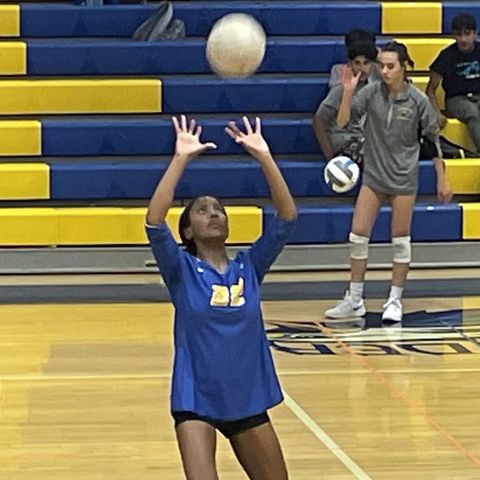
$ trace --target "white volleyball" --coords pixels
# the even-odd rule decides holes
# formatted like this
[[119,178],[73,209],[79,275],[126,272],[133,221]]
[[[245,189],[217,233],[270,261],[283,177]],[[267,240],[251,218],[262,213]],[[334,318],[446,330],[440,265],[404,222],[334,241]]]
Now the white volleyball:
[[206,53],[207,59],[213,71],[222,78],[239,78],[251,76],[259,67],[265,55],[266,43],[266,35],[260,23],[250,15],[239,13],[232,13],[224,16],[215,23],[210,32],[207,40]]
[[339,193],[345,193],[353,189],[358,183],[360,175],[360,170],[357,164],[348,157],[344,156],[337,156],[328,162],[324,170],[324,177],[325,181],[334,192]]

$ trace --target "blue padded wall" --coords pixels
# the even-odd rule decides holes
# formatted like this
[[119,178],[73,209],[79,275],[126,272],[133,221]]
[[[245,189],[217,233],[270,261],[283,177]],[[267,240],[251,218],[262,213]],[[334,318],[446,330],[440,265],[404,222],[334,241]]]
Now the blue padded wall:
[[234,80],[223,80],[219,78],[191,77],[186,78],[178,77],[167,78],[162,81],[163,105],[162,111],[166,113],[187,112],[195,113],[262,112],[314,112],[320,102],[327,95],[328,78],[316,76],[302,76],[289,77],[273,76]]
[[[381,22],[380,2],[371,2],[367,4],[360,4],[353,2],[278,2],[274,1],[260,2],[240,2],[232,1],[227,3],[223,2],[204,2],[200,5],[188,2],[174,2],[174,16],[185,21],[187,36],[206,36],[214,22],[227,13],[244,12],[251,14],[260,20],[268,35],[326,35],[330,34],[341,35],[354,28],[363,28],[380,34]],[[156,7],[152,5],[107,5],[101,8],[83,6],[22,4],[21,9],[20,27],[22,37],[52,37],[59,36],[68,37],[81,36],[104,37],[110,36],[131,37],[136,28],[152,14]]]
[[[42,155],[47,157],[58,156],[74,156],[78,155],[93,156],[118,155],[154,155],[171,154],[173,150],[174,135],[170,119],[159,117],[132,119],[80,119],[42,120]],[[265,118],[262,122],[262,132],[269,143],[274,154],[317,154],[321,159],[322,155],[312,130],[310,118],[287,118]],[[203,128],[202,139],[217,143],[218,149],[206,153],[207,155],[240,154],[245,152],[225,134],[224,129],[230,119],[238,119],[238,114],[230,117],[197,119]],[[435,185],[434,167],[425,170],[421,184],[428,182],[428,191],[432,193]],[[421,164],[420,168],[427,168]]]
[[[90,42],[87,47],[83,41],[63,39],[59,40],[27,40],[27,75],[130,75],[139,74],[144,75],[181,74],[192,73],[196,74],[211,73],[205,57],[205,41],[201,39],[187,39],[180,41],[144,42],[114,40]],[[260,73],[309,73],[328,72],[333,64],[345,61],[345,48],[341,39],[317,39],[313,40],[285,39],[268,40],[266,55],[259,70]]]
[[[343,243],[347,241],[350,230],[353,209],[353,205],[306,206],[302,204],[299,208],[298,225],[289,240],[290,244]],[[462,210],[460,206],[455,204],[415,204],[411,235],[413,241],[419,242],[424,241],[454,241],[462,239]],[[371,236],[371,242],[390,242],[390,207],[382,207]],[[268,224],[274,214],[272,208],[265,208],[263,215],[264,226]]]
[[[88,156],[105,155],[151,155],[172,154],[174,135],[170,119],[158,117],[149,119],[82,119],[42,120],[42,156],[67,156],[84,155]],[[263,133],[271,145],[273,152],[290,154],[315,153],[321,155],[314,136],[310,119],[286,119],[264,119],[263,124]],[[229,118],[198,119],[203,127],[202,137],[218,144],[218,150],[208,152],[209,155],[244,153],[243,149],[237,145],[225,134],[224,129],[230,119],[238,119],[238,114]]]
[[477,20],[477,25],[480,21],[480,4],[466,1],[448,1],[446,2],[442,2],[442,31],[443,33],[451,35],[451,22],[457,14],[462,12],[466,12],[474,16]]
[[154,5],[143,6],[132,5],[96,7],[43,4],[20,4],[20,33],[23,38],[48,37],[106,37],[110,36],[131,37],[136,28],[156,10]]
[[[92,199],[108,199],[149,198],[168,165],[168,161],[163,160],[141,161],[115,161],[50,162],[50,184],[51,198],[55,200]],[[203,161],[197,160],[189,164],[176,190],[176,198],[191,198],[202,195],[208,194],[220,197],[251,198],[269,197],[270,193],[258,163],[249,157],[237,157],[233,159],[224,159]],[[324,182],[323,177],[324,161],[277,161],[294,197],[331,196],[335,195]],[[420,194],[435,194],[435,180],[431,161],[422,161],[420,168]],[[354,197],[356,189],[347,195],[339,195],[339,199],[348,196]]]

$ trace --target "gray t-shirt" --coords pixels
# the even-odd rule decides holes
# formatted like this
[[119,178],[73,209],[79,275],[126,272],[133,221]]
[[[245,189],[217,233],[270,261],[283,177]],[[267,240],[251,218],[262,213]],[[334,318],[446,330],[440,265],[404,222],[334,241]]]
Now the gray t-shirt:
[[351,106],[351,122],[357,122],[366,115],[364,128],[365,142],[363,183],[377,192],[392,195],[408,195],[416,193],[418,186],[418,163],[420,148],[420,135],[424,136],[435,143],[438,155],[441,156],[438,122],[434,111],[426,95],[410,83],[406,82],[404,91],[397,95],[394,100],[389,100],[387,86],[381,81],[368,85],[359,91],[353,98]]

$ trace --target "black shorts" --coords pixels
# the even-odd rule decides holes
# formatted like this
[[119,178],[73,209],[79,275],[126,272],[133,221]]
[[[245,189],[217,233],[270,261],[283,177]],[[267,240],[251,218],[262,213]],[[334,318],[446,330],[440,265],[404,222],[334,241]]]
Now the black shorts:
[[175,422],[175,428],[179,426],[182,423],[189,420],[199,420],[208,423],[223,434],[228,439],[239,433],[270,422],[270,419],[267,412],[265,412],[252,416],[232,421],[224,421],[212,419],[208,417],[200,416],[193,412],[184,411],[171,412]]

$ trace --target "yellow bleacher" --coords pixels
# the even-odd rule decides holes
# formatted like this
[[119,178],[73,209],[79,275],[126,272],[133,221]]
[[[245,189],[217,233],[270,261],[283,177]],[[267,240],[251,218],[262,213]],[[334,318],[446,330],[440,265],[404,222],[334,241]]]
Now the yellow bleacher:
[[[51,208],[38,207],[40,208],[0,208],[0,244],[4,246],[24,246],[91,245],[146,244],[147,240],[144,231],[146,208],[140,207],[105,207]],[[262,211],[259,207],[250,206],[246,207],[226,207],[229,218],[229,227],[230,231],[228,242],[234,244],[251,243],[260,235],[262,226]],[[172,231],[176,234],[179,216],[183,208],[170,208],[167,221]]]
[[2,53],[2,61],[0,64],[0,75],[25,75],[27,70],[27,48],[26,43],[15,41],[10,42],[2,41],[0,44],[0,50]]
[[415,64],[415,71],[428,71],[430,66],[441,50],[442,50],[454,42],[453,38],[443,37],[406,37],[396,36],[394,39],[399,42],[403,43],[407,46],[409,53]]
[[445,160],[446,172],[451,186],[456,194],[478,194],[480,191],[480,159],[453,159],[449,160]]
[[27,200],[50,199],[50,193],[49,166],[43,163],[4,163],[0,165],[0,200]]
[[37,156],[41,155],[41,125],[39,121],[35,120],[0,120],[0,156]]
[[[128,113],[161,113],[161,82],[157,79],[36,79],[0,79],[0,115]],[[101,207],[61,208],[4,208],[0,209],[0,245],[85,245],[146,244],[143,228],[145,208]],[[442,2],[382,2],[382,34],[389,35],[406,44],[415,62],[414,84],[424,92],[428,79],[425,73],[438,53],[454,40],[441,34],[442,20]],[[48,199],[50,195],[48,165],[41,163],[0,163],[0,200]],[[41,156],[41,122],[36,120],[0,120],[0,157]],[[261,231],[262,213],[258,207],[230,207],[229,211],[231,231],[229,242],[234,243],[248,243],[255,239]],[[447,173],[455,192],[459,194],[472,194],[480,191],[480,159],[447,160]],[[2,56],[0,75],[26,75],[26,45],[20,41],[2,41],[0,45]],[[0,5],[0,36],[13,38],[20,35],[19,5]],[[464,214],[464,239],[480,238],[480,204],[466,202],[463,206]],[[453,142],[473,149],[466,127],[456,120],[450,118],[442,134]],[[176,208],[169,213],[168,222],[175,233],[180,209]],[[438,102],[443,108],[443,90],[438,90]]]
[[16,114],[21,115],[35,114],[76,113],[159,113],[161,109],[161,82],[157,79],[56,79],[52,80],[34,79],[24,79],[20,80],[0,80],[0,115]]
[[[464,240],[476,240],[480,239],[480,203],[475,203],[461,203],[463,215],[463,233],[462,235]],[[479,176],[477,172],[477,179]]]
[[382,34],[440,34],[442,30],[442,2],[408,2],[401,1],[397,2],[381,2],[381,12],[382,18],[381,22]]
[[0,5],[0,37],[18,37],[20,34],[20,9],[19,5]]

